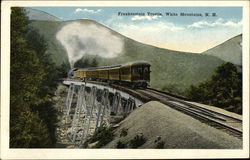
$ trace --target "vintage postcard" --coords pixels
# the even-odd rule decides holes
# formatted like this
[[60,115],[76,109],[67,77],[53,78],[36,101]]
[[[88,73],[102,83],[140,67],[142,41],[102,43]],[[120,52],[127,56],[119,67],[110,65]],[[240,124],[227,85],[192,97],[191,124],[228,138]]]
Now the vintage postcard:
[[249,158],[249,1],[221,1],[215,2],[203,1],[53,1],[3,1],[1,8],[1,149],[1,159],[157,159],[180,158]]

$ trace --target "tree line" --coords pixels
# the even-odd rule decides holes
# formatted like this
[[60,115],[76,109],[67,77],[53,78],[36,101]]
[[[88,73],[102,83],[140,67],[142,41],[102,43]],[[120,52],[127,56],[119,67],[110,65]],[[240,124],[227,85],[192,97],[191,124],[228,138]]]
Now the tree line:
[[75,68],[84,68],[93,67],[97,67],[98,66],[98,62],[96,57],[92,58],[94,59],[88,58],[83,58],[75,62],[74,65]]
[[10,83],[10,148],[33,148],[54,147],[56,142],[55,130],[57,121],[57,111],[53,106],[53,102],[52,98],[54,95],[55,90],[57,86],[57,81],[60,77],[68,75],[66,73],[70,66],[65,62],[60,68],[55,65],[50,57],[50,53],[47,53],[47,45],[43,37],[35,29],[30,27],[28,18],[24,9],[17,7],[11,7],[11,40]]
[[194,101],[210,105],[212,105],[240,114],[242,114],[242,72],[238,71],[236,66],[233,64],[229,62],[225,62],[225,63],[218,67],[210,79],[204,82],[203,82],[196,86],[192,85],[186,92],[186,97],[187,97]]

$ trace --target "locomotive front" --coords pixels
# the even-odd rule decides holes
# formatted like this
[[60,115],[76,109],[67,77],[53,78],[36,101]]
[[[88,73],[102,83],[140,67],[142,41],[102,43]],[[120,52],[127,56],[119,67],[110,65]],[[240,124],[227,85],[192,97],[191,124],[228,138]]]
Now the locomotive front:
[[68,78],[75,78],[75,72],[79,69],[75,68],[73,68],[69,70],[68,74]]

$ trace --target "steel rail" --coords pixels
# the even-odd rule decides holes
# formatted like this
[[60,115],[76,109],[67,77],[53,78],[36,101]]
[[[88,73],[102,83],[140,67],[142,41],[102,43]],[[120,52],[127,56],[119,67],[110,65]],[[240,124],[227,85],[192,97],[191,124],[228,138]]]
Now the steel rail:
[[[184,113],[205,121],[214,123],[217,127],[222,127],[222,128],[227,130],[234,134],[239,138],[242,138],[242,130],[236,127],[234,127],[230,125],[227,123],[228,119],[235,121],[235,122],[232,123],[237,123],[241,125],[242,127],[242,120],[225,114],[214,111],[204,108],[198,106],[193,104],[191,104],[185,101],[175,97],[169,96],[169,94],[165,92],[156,90],[151,88],[148,88],[144,90],[139,90],[139,92],[142,92],[163,103],[175,109]],[[152,94],[158,95],[162,97],[166,97],[166,99],[162,99],[158,97],[156,97]],[[211,112],[211,115],[207,114],[207,113]],[[221,116],[225,118],[218,117],[216,116]],[[181,104],[174,103],[177,102]],[[150,92],[148,93],[145,92]]]
[[169,95],[169,93],[162,91],[157,90],[152,88],[148,88],[145,90],[154,91],[155,91],[155,93],[165,96],[170,99],[174,100],[189,106],[192,107],[199,109],[203,111],[207,111],[210,112],[223,116],[233,119],[237,121],[242,122],[242,120],[238,118],[227,115],[220,112],[218,112],[211,110],[198,106],[194,104],[189,103],[181,99],[177,98],[175,98],[179,96],[173,97],[175,96]]

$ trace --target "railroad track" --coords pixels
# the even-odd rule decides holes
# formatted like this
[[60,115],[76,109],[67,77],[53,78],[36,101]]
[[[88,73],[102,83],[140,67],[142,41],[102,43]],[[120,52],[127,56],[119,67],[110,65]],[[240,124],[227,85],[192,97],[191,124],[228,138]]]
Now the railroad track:
[[193,117],[211,126],[219,129],[241,139],[242,139],[242,120],[238,118],[225,114],[198,106],[187,101],[187,99],[183,97],[173,95],[166,92],[160,91],[152,88],[140,89],[133,89],[122,86],[116,84],[116,85],[113,84],[111,85],[106,82],[103,82],[89,81],[89,83],[93,83],[107,86],[111,86],[120,90],[122,90],[140,99],[145,103],[153,100],[158,101],[171,107],[177,110]]
[[241,139],[242,139],[242,120],[222,113],[207,109],[194,104],[188,102],[180,98],[181,97],[174,96],[168,93],[154,89],[150,88],[143,89],[145,90],[140,89],[136,90],[136,91],[149,97],[153,100],[156,100],[186,114],[187,114],[203,122],[230,134]]

